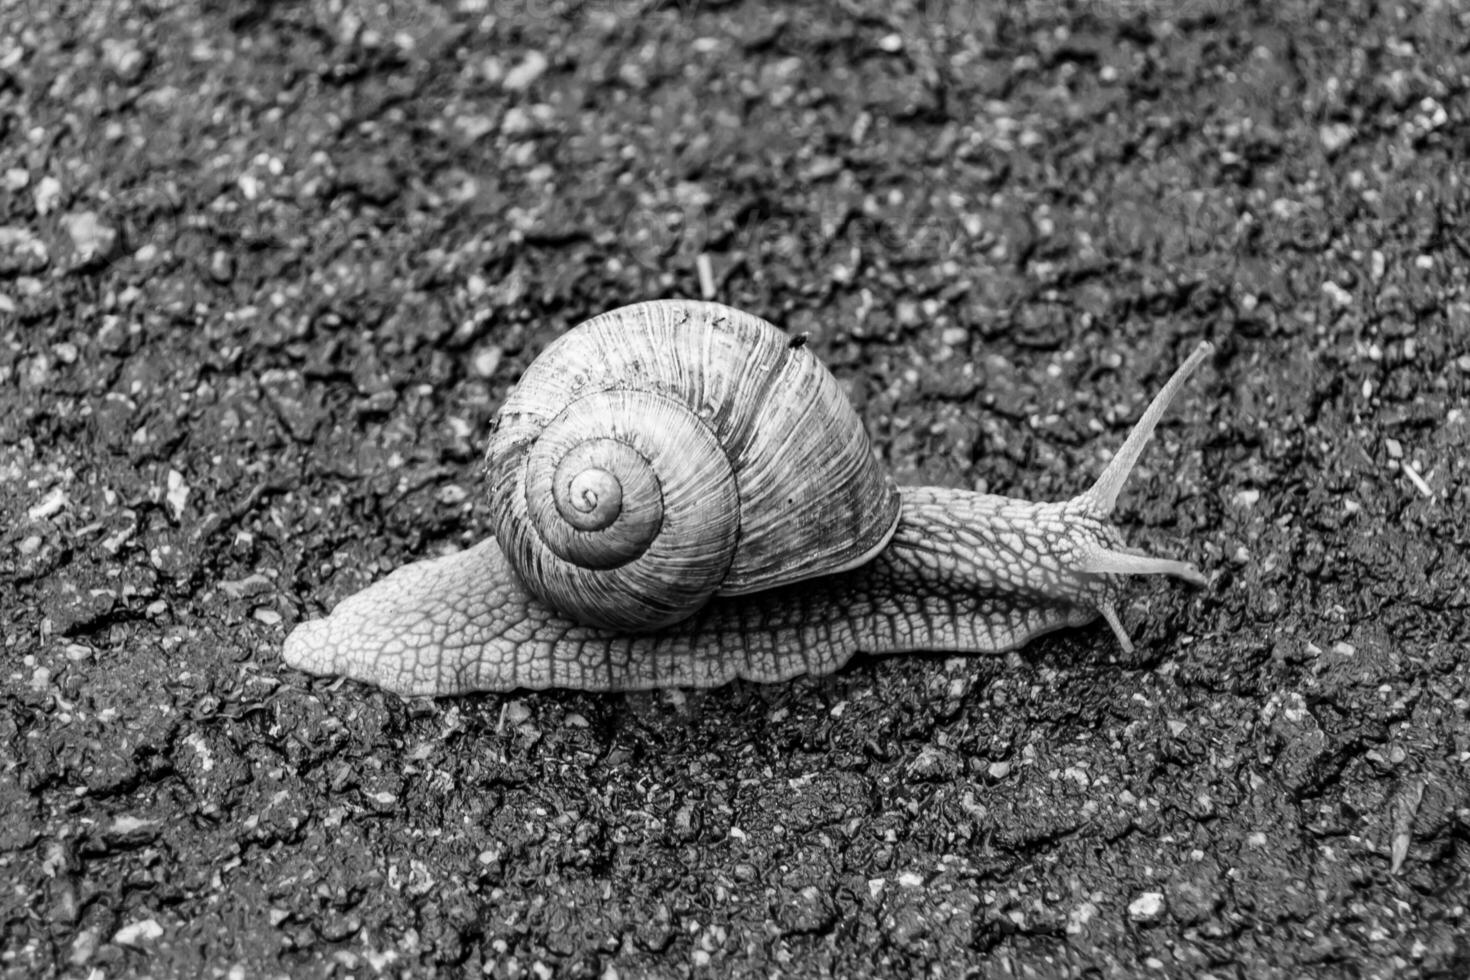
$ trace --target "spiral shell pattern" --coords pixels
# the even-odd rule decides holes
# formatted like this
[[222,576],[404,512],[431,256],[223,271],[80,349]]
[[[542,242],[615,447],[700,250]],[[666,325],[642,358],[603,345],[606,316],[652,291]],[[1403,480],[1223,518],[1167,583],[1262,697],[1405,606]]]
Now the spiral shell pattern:
[[741,594],[850,568],[867,560],[885,545],[898,522],[898,490],[878,468],[860,421],[830,374],[813,355],[764,320],[718,304],[657,300],[615,310],[588,321],[554,341],[524,374],[496,419],[486,458],[493,526],[506,557],[528,591],[580,622],[625,631],[651,630],[688,617],[714,594]]

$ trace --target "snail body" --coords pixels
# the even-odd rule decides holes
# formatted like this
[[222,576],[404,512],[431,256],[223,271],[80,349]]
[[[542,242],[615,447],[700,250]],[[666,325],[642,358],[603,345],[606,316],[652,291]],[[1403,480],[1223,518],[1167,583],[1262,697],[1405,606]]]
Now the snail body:
[[810,352],[766,321],[719,304],[672,300],[637,304],[597,316],[557,339],[525,373],[494,422],[485,464],[494,536],[458,554],[410,564],[339,604],[328,617],[301,623],[288,637],[282,654],[287,664],[312,673],[343,674],[403,694],[447,695],[482,690],[561,687],[602,690],[716,686],[738,677],[767,682],[836,670],[858,650],[881,653],[921,650],[997,652],[1018,648],[1040,634],[1104,617],[1126,650],[1132,648],[1115,610],[1126,574],[1165,574],[1204,584],[1194,565],[1129,552],[1107,519],[1129,472],[1171,399],[1211,349],[1203,342],[1165,384],[1093,487],[1066,502],[1038,503],[963,490],[897,486],[878,467],[860,422],[829,373]]

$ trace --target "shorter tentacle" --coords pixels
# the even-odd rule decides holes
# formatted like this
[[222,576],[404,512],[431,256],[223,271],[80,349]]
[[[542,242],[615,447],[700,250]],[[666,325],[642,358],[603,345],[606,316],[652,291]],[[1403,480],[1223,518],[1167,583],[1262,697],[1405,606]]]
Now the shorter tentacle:
[[1094,574],[1131,575],[1171,575],[1197,586],[1203,586],[1208,583],[1203,574],[1191,563],[1112,549],[1100,549],[1077,564],[1078,571]]

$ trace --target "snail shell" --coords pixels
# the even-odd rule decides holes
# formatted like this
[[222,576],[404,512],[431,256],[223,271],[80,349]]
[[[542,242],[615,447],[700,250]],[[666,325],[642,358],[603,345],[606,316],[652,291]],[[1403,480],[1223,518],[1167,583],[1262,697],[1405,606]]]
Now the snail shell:
[[590,319],[553,342],[524,373],[493,425],[486,458],[493,527],[509,564],[528,592],[583,624],[629,631],[651,630],[684,619],[716,595],[741,595],[857,567],[882,550],[894,533],[900,510],[899,489],[878,466],[862,424],[833,378],[812,353],[763,319],[720,304],[689,301],[654,301],[623,307]]

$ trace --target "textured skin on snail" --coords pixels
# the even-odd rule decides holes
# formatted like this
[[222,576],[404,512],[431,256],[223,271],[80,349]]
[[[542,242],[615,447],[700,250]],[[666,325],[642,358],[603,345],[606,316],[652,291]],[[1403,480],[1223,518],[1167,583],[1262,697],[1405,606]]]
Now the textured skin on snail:
[[[767,682],[836,670],[858,651],[880,654],[913,650],[999,652],[1018,648],[1040,634],[1104,617],[1125,649],[1132,649],[1115,609],[1127,574],[1167,574],[1201,585],[1205,579],[1193,565],[1125,550],[1118,531],[1106,522],[1124,482],[1166,407],[1211,348],[1202,342],[1159,392],[1093,487],[1066,502],[1038,503],[961,490],[909,486],[895,492],[896,522],[870,560],[852,566],[855,547],[837,551],[848,563],[825,574],[796,562],[796,579],[749,594],[716,595],[691,613],[650,632],[593,625],[552,605],[523,583],[507,556],[518,549],[492,537],[461,553],[408,565],[339,604],[328,618],[301,623],[288,638],[282,655],[288,664],[311,673],[347,675],[404,695],[445,695],[484,690],[560,687],[602,690],[717,686],[738,677]],[[734,319],[725,307],[673,301],[636,307],[672,324]],[[606,488],[601,476],[593,476],[573,495],[574,520],[598,525]],[[495,438],[502,436],[524,381],[503,412]],[[492,448],[492,486],[505,447]],[[593,394],[639,390],[614,386],[595,389]],[[599,317],[617,322],[625,310]]]
[[[748,596],[716,598],[690,618],[651,634],[617,633],[578,624],[522,591],[493,538],[459,554],[407,566],[340,604],[330,618],[303,623],[288,641],[287,662],[308,672],[341,674],[406,695],[558,687],[604,690],[716,686],[737,678],[768,682],[838,670],[855,652],[890,653],[913,650],[998,652],[1013,649],[1050,630],[1089,623],[1099,612],[1084,601],[1104,601],[1116,591],[1117,577],[1070,574],[1056,561],[1042,577],[1076,595],[1077,604],[1055,602],[1033,589],[1047,544],[1038,537],[1062,531],[1066,504],[1042,504],[939,488],[904,488],[903,518],[889,547],[864,567]],[[1113,541],[1110,527],[1091,522],[1100,544]],[[353,641],[340,640],[346,622]]]

